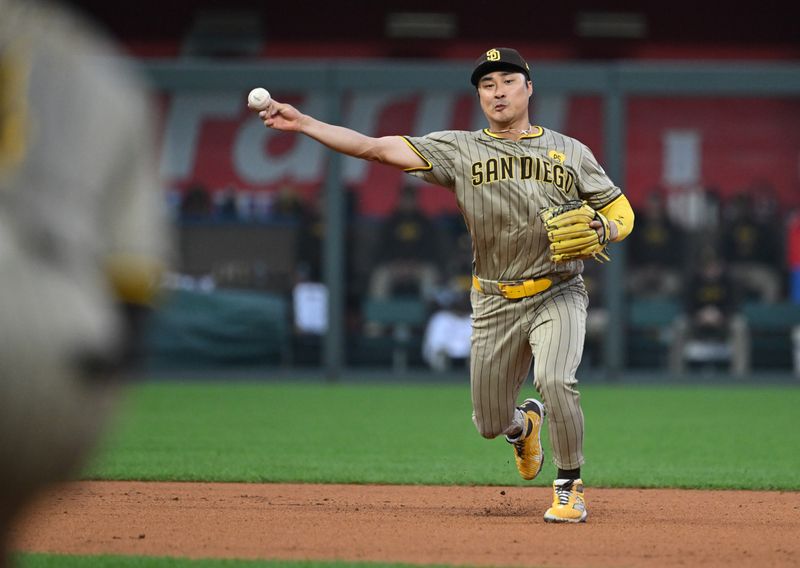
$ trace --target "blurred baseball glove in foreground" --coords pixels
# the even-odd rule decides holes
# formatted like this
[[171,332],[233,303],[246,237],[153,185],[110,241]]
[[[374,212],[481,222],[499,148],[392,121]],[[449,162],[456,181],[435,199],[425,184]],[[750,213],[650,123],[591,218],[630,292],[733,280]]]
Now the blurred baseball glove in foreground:
[[[605,251],[610,234],[608,218],[588,206],[585,202],[578,200],[573,200],[562,204],[541,209],[539,215],[547,230],[550,242],[551,260],[556,263],[570,260],[593,258],[601,263],[610,259]],[[590,226],[591,222],[597,220],[602,224],[601,237],[596,229]]]

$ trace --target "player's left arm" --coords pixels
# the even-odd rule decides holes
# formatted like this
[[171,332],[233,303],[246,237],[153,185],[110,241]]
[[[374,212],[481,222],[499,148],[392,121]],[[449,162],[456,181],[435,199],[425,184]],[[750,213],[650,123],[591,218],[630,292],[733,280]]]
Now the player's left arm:
[[[614,242],[618,242],[623,240],[632,232],[635,215],[631,206],[628,200],[624,194],[620,194],[619,196],[606,206],[597,211],[608,219],[609,229],[609,241]],[[592,221],[589,225],[596,229],[602,229],[602,223],[599,221]]]

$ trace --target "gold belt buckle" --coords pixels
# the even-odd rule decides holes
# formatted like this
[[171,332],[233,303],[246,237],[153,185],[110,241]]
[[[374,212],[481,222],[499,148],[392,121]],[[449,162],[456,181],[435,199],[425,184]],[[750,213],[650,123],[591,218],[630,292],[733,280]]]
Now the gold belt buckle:
[[526,296],[525,292],[524,283],[520,284],[512,284],[498,283],[498,288],[504,298],[509,299],[518,299]]
[[527,280],[519,284],[510,284],[498,283],[498,288],[505,299],[518,299],[533,296],[546,290],[552,285],[552,281],[548,277],[534,280]]
[[[497,282],[497,286],[501,294],[504,298],[513,300],[535,295],[544,291],[551,287],[553,281],[547,277],[534,280],[529,280],[516,284]],[[483,291],[479,279],[473,275],[472,279],[473,287],[479,291]]]

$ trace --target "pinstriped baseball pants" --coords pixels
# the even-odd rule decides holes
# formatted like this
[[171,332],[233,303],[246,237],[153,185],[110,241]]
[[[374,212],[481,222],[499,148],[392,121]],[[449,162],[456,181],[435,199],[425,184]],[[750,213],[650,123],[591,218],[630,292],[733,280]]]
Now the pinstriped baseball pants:
[[513,300],[472,290],[473,326],[470,369],[474,424],[483,437],[492,438],[505,433],[512,425],[519,394],[533,362],[534,384],[545,406],[555,465],[563,469],[575,469],[583,464],[584,419],[575,375],[583,353],[588,297],[580,275],[535,296]]

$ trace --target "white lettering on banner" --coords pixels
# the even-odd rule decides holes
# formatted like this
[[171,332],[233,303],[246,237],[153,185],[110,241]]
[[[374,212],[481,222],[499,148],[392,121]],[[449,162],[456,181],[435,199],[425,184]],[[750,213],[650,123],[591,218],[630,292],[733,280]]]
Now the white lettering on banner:
[[[643,195],[646,188],[661,184],[689,186],[706,183],[702,172],[711,171],[724,196],[735,191],[743,179],[760,179],[768,176],[783,202],[797,204],[797,152],[784,133],[800,131],[794,105],[789,113],[783,100],[760,99],[758,113],[748,113],[753,101],[745,98],[726,99],[726,105],[708,105],[708,100],[640,97],[628,103],[631,116],[648,116],[648,121],[629,121],[629,140],[651,139],[653,130],[663,133],[660,146],[637,147],[626,171],[626,192],[633,203]],[[162,137],[161,176],[177,192],[196,180],[213,190],[229,186],[246,191],[274,192],[282,182],[294,183],[305,198],[314,194],[323,180],[331,151],[303,136],[283,135],[264,129],[257,117],[245,109],[246,91],[234,89],[223,91],[163,92],[166,100]],[[477,131],[487,126],[474,92],[435,92],[405,91],[394,93],[365,89],[352,91],[346,96],[341,123],[372,136],[381,133],[421,135],[458,126]],[[570,97],[559,93],[536,98],[531,120],[593,144],[594,151],[602,155],[602,108],[593,97]],[[392,192],[407,180],[392,169],[353,158],[341,159],[346,183],[357,191],[362,209],[371,214],[385,214],[387,200],[364,187],[368,182]],[[745,120],[744,130],[766,132],[777,145],[773,148],[754,150],[756,158],[731,164],[731,143],[722,127],[732,121]],[[291,103],[324,119],[325,93],[291,92]],[[699,118],[689,131],[677,117],[689,114]],[[275,93],[286,101],[287,94]],[[434,198],[427,204],[440,203]]]
[[[161,168],[162,176],[174,184],[198,177],[198,171],[205,182],[216,186],[230,182],[244,186],[270,186],[284,181],[315,185],[324,179],[328,149],[306,136],[295,136],[280,144],[279,154],[270,154],[272,137],[287,135],[265,128],[255,115],[244,110],[241,93],[237,91],[204,93],[178,93],[171,98],[166,117]],[[392,106],[418,100],[418,105],[407,126],[395,134],[422,135],[451,128],[457,121],[456,113],[461,94],[442,92],[423,94],[416,92],[368,92],[354,92],[347,101],[342,124],[372,137],[382,132],[381,121],[390,117],[395,125],[397,119],[386,114]],[[343,158],[343,181],[351,185],[363,185],[372,165],[365,161],[353,158]],[[326,101],[323,94],[302,94],[297,103],[304,112],[324,119]],[[551,121],[562,122],[564,98],[559,96],[538,104]],[[202,137],[210,137],[215,141],[213,147],[229,148],[224,154],[199,157],[198,153],[205,143]],[[477,130],[485,127],[485,118],[478,104],[472,107],[472,127]],[[220,145],[219,134],[231,142]]]
[[[322,178],[325,147],[307,136],[295,135],[291,149],[277,157],[268,155],[265,150],[269,139],[281,133],[267,128],[255,116],[254,119],[244,121],[237,132],[232,149],[232,160],[235,173],[245,182],[253,184],[270,184],[288,178],[298,182],[312,182]],[[323,95],[315,94],[307,97],[302,104],[302,111],[312,116],[323,117],[325,100]]]
[[185,179],[193,173],[195,167],[196,153],[199,146],[199,135],[202,122],[210,118],[224,118],[233,119],[241,113],[242,103],[240,94],[221,93],[195,94],[177,94],[172,97],[165,125],[164,139],[161,166],[161,174],[166,179]]

